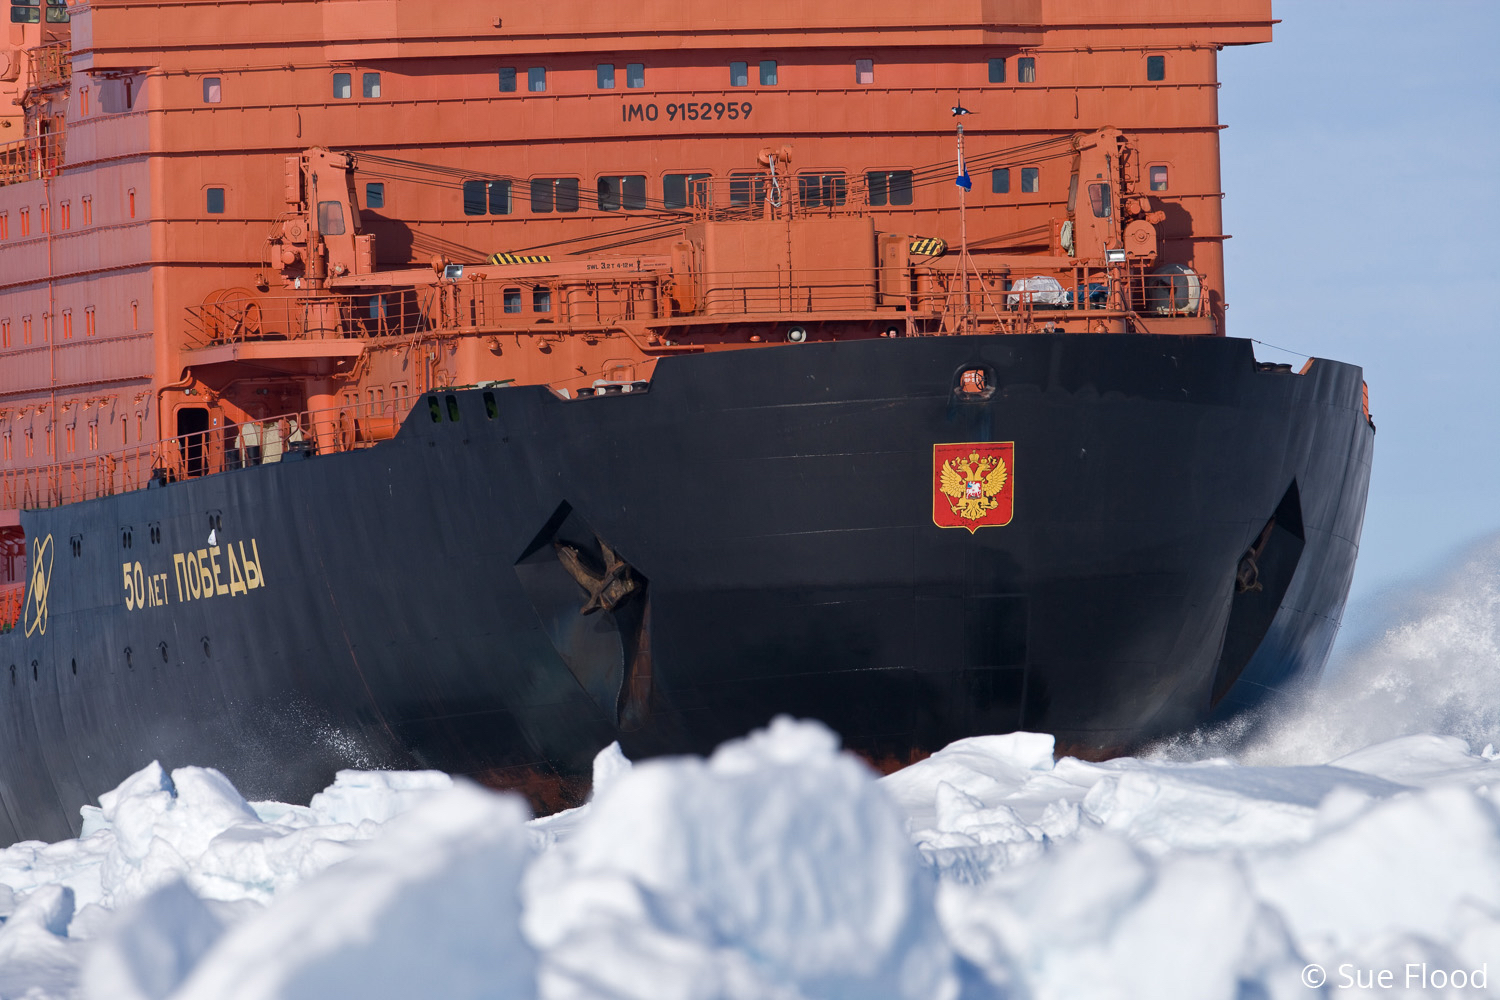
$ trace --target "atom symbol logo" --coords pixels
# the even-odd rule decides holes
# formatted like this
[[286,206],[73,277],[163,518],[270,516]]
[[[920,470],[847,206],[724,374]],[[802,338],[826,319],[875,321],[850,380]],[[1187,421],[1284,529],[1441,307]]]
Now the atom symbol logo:
[[28,638],[35,632],[44,636],[48,622],[48,598],[53,562],[53,539],[50,534],[44,539],[33,540],[33,552],[31,562],[31,575],[26,597],[26,605],[23,617],[26,625],[25,634]]

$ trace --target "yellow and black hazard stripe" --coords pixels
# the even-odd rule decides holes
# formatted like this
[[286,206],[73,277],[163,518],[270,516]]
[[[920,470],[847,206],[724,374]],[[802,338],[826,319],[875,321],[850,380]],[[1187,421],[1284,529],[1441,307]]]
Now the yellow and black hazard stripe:
[[938,257],[946,253],[947,245],[944,240],[937,238],[915,238],[910,242],[909,249],[910,254]]
[[552,259],[547,255],[524,255],[511,253],[497,252],[488,257],[488,263],[495,265],[549,263]]

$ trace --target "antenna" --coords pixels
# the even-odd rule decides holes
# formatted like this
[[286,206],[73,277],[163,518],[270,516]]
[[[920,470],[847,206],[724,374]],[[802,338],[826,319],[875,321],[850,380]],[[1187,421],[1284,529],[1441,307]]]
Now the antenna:
[[956,140],[957,174],[954,182],[959,189],[960,250],[959,259],[959,275],[962,294],[962,312],[959,322],[960,331],[966,331],[972,323],[972,313],[969,297],[969,271],[972,264],[967,245],[966,210],[967,193],[972,189],[972,181],[968,173],[964,159],[963,140],[964,136],[963,117],[973,113],[970,109],[964,108],[960,102],[951,108],[951,114],[956,120]]

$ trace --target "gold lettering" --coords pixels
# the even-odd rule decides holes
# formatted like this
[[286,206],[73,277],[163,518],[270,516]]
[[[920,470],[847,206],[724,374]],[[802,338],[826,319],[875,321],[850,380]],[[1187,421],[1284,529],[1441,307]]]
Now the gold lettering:
[[186,566],[187,570],[188,590],[191,599],[200,599],[202,595],[202,582],[197,555],[190,551],[186,557],[187,561]]
[[167,581],[167,574],[164,572],[159,574],[160,584],[160,594],[159,601],[162,606],[166,606],[169,602],[168,600]]
[[252,550],[255,556],[256,570],[262,586],[266,584],[262,566],[258,551],[258,545],[256,540],[252,537]]
[[125,602],[128,610],[134,610],[135,606],[131,563],[127,562],[123,564]]
[[173,557],[174,568],[176,572],[177,590],[180,602],[184,600],[183,577],[186,566],[185,557],[183,553],[175,553]]
[[229,591],[231,595],[243,594],[247,592],[247,587],[237,558],[235,554],[235,547],[232,543],[225,546],[228,559],[228,564],[230,580]]
[[133,587],[135,599],[136,608],[144,608],[146,599],[144,576],[142,566],[140,562],[135,562],[133,570]]
[[201,577],[201,586],[203,597],[208,598],[214,597],[213,573],[210,563],[207,548],[197,550],[199,570]]
[[218,557],[220,550],[220,546],[213,546],[210,550],[210,559],[213,569],[212,577],[214,582],[214,591],[216,596],[223,596],[229,594],[229,587],[220,580],[222,570],[219,564]]
[[246,590],[254,590],[263,584],[258,567],[255,562],[248,558],[243,546],[243,541],[239,545],[241,561],[244,567],[246,578]]

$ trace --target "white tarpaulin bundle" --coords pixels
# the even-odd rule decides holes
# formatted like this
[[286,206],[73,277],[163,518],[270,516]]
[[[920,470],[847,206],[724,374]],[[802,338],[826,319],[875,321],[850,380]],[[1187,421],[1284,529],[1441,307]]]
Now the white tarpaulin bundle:
[[1007,295],[1007,305],[1012,308],[1017,308],[1024,298],[1034,306],[1065,307],[1069,305],[1068,294],[1061,284],[1056,278],[1047,276],[1033,276],[1015,281]]

